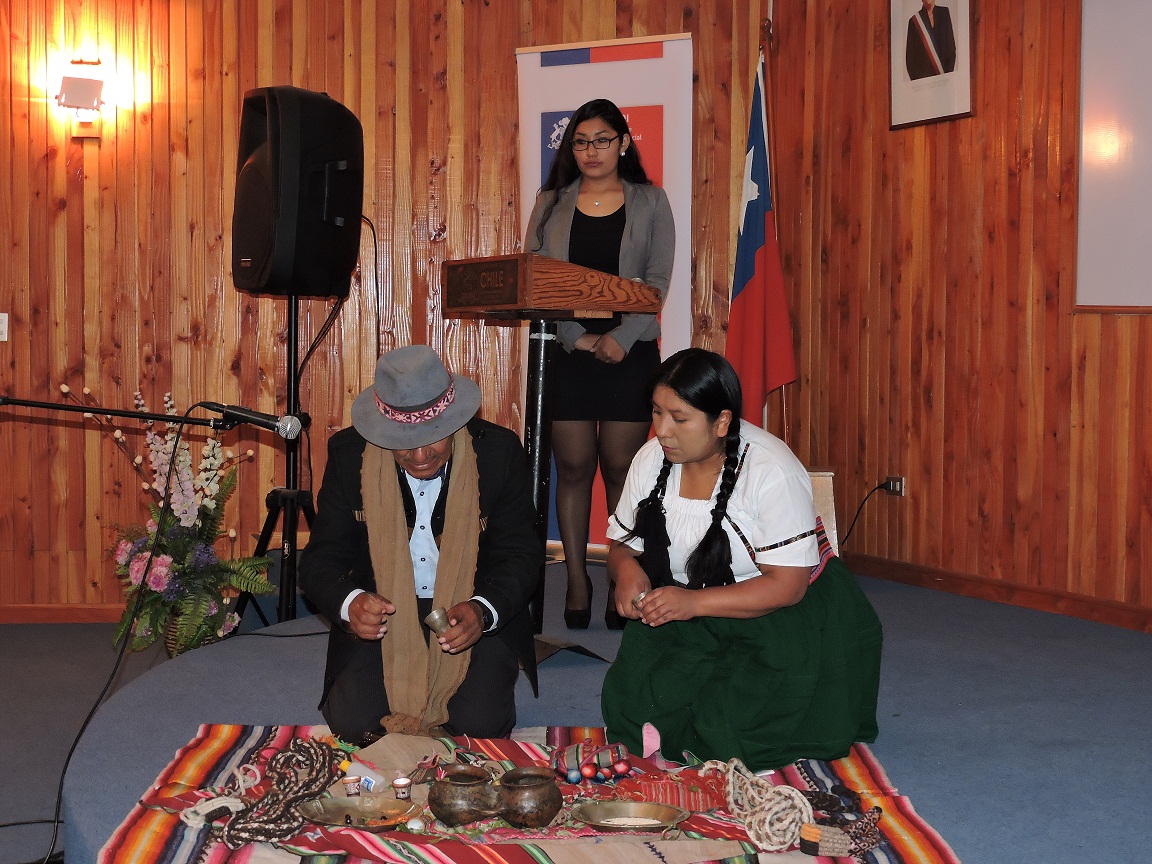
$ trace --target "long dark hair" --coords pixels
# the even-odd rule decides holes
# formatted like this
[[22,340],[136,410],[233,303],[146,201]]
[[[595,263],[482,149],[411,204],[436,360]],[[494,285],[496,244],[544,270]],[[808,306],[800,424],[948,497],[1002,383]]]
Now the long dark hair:
[[[554,191],[537,227],[537,249],[542,248],[544,227],[551,215],[560,191],[574,182],[581,175],[572,147],[572,140],[577,127],[588,120],[599,119],[609,125],[618,136],[631,135],[626,119],[616,104],[606,99],[595,99],[583,104],[573,113],[561,139],[557,153],[540,191]],[[651,184],[643,167],[636,143],[633,139],[619,159],[617,171],[621,179],[634,184]]]
[[[703,412],[713,424],[724,410],[732,412],[725,441],[725,459],[721,482],[711,514],[712,521],[704,536],[687,561],[688,588],[697,588],[734,583],[730,542],[723,528],[723,520],[737,477],[742,397],[740,381],[731,364],[721,355],[698,348],[689,348],[676,353],[662,363],[649,385],[650,395],[657,386],[667,386],[685,403]],[[653,585],[673,584],[668,555],[669,542],[663,504],[671,463],[665,457],[653,489],[637,507],[636,524],[630,535],[644,540],[642,564]]]

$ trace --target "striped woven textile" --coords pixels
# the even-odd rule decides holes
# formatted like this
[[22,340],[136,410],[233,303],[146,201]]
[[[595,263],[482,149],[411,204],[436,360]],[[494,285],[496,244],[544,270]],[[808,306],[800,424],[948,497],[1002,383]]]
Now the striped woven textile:
[[[695,814],[681,825],[681,840],[663,840],[651,834],[601,836],[585,826],[566,824],[539,831],[516,831],[499,820],[444,831],[434,825],[429,835],[394,832],[379,834],[356,830],[309,825],[296,836],[279,845],[253,844],[234,852],[211,838],[211,826],[194,828],[181,821],[179,812],[218,793],[242,764],[262,764],[297,738],[311,737],[312,726],[202,725],[193,739],[179,751],[102,848],[98,864],[294,864],[385,862],[391,864],[623,864],[648,861],[675,864],[772,864],[801,861],[822,864],[960,864],[949,847],[892,786],[881,765],[865,745],[856,745],[848,757],[830,762],[803,760],[773,774],[774,782],[825,792],[838,783],[860,792],[866,806],[882,806],[881,846],[854,859],[813,858],[797,852],[757,853],[740,823],[725,813]],[[508,740],[455,739],[456,746],[513,765],[545,764],[554,748],[588,740],[604,744],[603,728],[555,727],[548,729],[547,746]],[[610,795],[611,786],[593,786],[596,795]],[[634,759],[640,769],[656,771],[642,759]],[[568,800],[576,788],[561,784]]]

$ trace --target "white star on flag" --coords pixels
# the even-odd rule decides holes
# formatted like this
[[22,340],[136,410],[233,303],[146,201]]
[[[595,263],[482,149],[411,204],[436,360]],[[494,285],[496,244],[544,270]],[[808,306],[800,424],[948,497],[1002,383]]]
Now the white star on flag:
[[741,211],[739,233],[743,233],[748,205],[759,198],[759,187],[752,178],[752,170],[754,154],[754,149],[749,149],[746,156],[744,183],[743,187]]

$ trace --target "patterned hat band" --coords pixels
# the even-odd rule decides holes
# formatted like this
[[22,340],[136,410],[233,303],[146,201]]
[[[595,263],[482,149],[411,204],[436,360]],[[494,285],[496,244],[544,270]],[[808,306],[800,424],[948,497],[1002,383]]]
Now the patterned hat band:
[[453,402],[455,398],[455,386],[452,382],[440,399],[428,407],[412,411],[401,410],[388,405],[373,391],[376,406],[380,413],[388,419],[401,424],[416,424],[434,419],[443,413]]

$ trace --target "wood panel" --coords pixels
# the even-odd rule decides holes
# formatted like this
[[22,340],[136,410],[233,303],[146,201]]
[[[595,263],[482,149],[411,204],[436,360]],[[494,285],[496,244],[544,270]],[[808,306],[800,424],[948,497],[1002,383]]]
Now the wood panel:
[[[335,324],[311,355],[301,378],[302,404],[314,422],[303,451],[303,484],[319,485],[329,434],[348,423],[347,406],[369,381],[378,351],[426,341],[483,387],[486,417],[519,428],[522,418],[523,341],[518,327],[441,319],[441,261],[520,251],[514,51],[523,46],[690,31],[694,50],[693,218],[690,226],[693,343],[722,350],[743,175],[744,140],[759,33],[769,0],[532,0],[384,3],[361,0],[0,0],[0,158],[7,169],[0,178],[0,311],[9,312],[10,340],[0,344],[0,392],[11,396],[127,407],[138,389],[153,410],[169,390],[180,408],[204,398],[279,413],[287,401],[285,362],[289,300],[237,293],[228,268],[241,97],[251,87],[288,84],[325,91],[351,108],[365,124],[365,218],[360,262]],[[769,415],[805,462],[834,469],[840,522],[846,529],[863,497],[889,473],[907,477],[907,498],[873,495],[845,547],[863,562],[950,588],[1005,586],[996,596],[1029,605],[1049,596],[1060,609],[1152,609],[1152,445],[1146,432],[1152,395],[1152,316],[1074,310],[1080,4],[994,0],[973,4],[974,116],[891,132],[888,127],[888,3],[853,4],[775,3],[768,85],[777,220],[801,377]],[[62,620],[114,614],[121,597],[106,556],[115,525],[142,518],[144,498],[125,450],[141,450],[140,428],[1,408],[0,443],[8,494],[0,511],[0,620]],[[273,434],[244,428],[226,434],[227,449],[254,451],[226,520],[244,547],[264,521],[264,493],[283,481],[283,453]],[[98,58],[113,80],[98,139],[72,139],[70,119],[51,100],[62,61]],[[335,303],[303,298],[298,348],[304,357]]]
[[875,574],[897,564],[902,579],[919,569],[931,585],[945,572],[949,589],[975,593],[981,579],[1034,590],[999,592],[998,599],[1061,610],[1080,608],[1061,599],[1069,594],[1101,602],[1104,616],[1122,623],[1109,602],[1147,609],[1152,571],[1142,530],[1150,515],[1146,387],[1152,317],[1074,310],[1076,186],[1079,133],[1079,4],[980,2],[974,21],[974,117],[896,131],[886,129],[888,27],[884,3],[855,4],[853,8],[780,6],[771,68],[777,159],[777,220],[796,323],[802,380],[791,394],[794,446],[807,460],[836,469],[838,501],[847,515],[888,473],[907,476],[908,498],[871,498],[847,548]]

